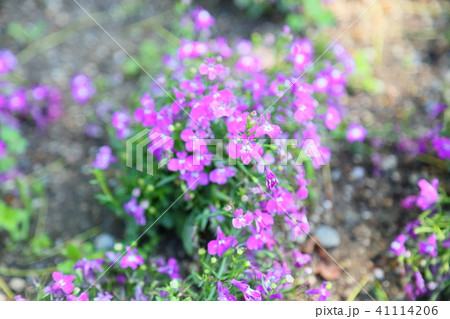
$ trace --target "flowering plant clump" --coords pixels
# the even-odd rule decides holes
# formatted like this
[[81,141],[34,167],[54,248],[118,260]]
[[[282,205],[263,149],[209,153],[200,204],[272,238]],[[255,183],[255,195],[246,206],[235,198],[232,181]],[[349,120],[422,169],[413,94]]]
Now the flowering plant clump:
[[450,201],[445,192],[438,192],[438,180],[433,180],[431,183],[423,179],[418,182],[420,189],[419,195],[410,195],[403,200],[402,204],[405,209],[413,209],[416,205],[422,212],[417,219],[407,224],[404,233],[398,235],[391,245],[391,250],[404,266],[406,279],[405,295],[410,300],[448,300],[450,293],[449,281],[450,237],[450,220],[448,212]]
[[[308,284],[301,269],[311,261],[311,256],[296,249],[294,243],[310,232],[306,206],[315,170],[328,163],[331,155],[325,139],[326,134],[340,125],[343,115],[341,101],[346,93],[347,76],[353,72],[351,57],[341,45],[323,61],[312,62],[321,52],[315,52],[313,41],[294,35],[286,25],[275,38],[232,41],[221,37],[211,38],[215,20],[204,8],[184,11],[179,27],[180,46],[163,57],[163,69],[154,82],[144,77],[146,83],[130,106],[111,112],[109,145],[102,146],[92,161],[92,171],[102,191],[98,198],[126,221],[126,247],[117,244],[115,250],[74,262],[73,267],[54,274],[55,282],[41,288],[38,299],[67,300],[120,300],[132,298],[136,300],[255,300],[313,298],[326,301],[330,296],[328,283],[304,293]],[[178,265],[178,261],[169,255],[167,261],[153,258],[155,248],[162,243],[162,227],[178,237],[186,253],[199,262],[200,266],[189,270]],[[73,99],[82,105],[98,93],[87,75],[78,73],[72,80]],[[364,140],[365,128],[352,122],[348,139],[356,143]],[[260,47],[275,48],[269,53],[277,60],[288,60],[287,64],[267,64],[265,57],[255,54]],[[297,270],[291,269],[286,261],[291,259]]]

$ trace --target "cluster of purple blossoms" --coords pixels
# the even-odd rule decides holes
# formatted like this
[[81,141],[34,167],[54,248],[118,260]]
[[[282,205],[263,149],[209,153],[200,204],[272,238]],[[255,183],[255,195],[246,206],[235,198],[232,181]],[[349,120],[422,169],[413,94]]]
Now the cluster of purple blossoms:
[[92,165],[93,167],[94,168],[104,170],[108,168],[111,163],[113,163],[117,162],[117,158],[112,155],[112,151],[110,147],[108,146],[101,146]]
[[95,87],[91,81],[91,79],[85,74],[76,74],[72,79],[71,83],[72,89],[72,95],[75,101],[80,104],[85,104],[95,95],[96,91]]
[[147,221],[145,215],[145,211],[148,207],[149,204],[147,200],[143,200],[138,205],[138,198],[140,194],[140,189],[136,188],[133,192],[133,196],[128,202],[123,205],[124,211],[135,219],[137,225],[145,225]]

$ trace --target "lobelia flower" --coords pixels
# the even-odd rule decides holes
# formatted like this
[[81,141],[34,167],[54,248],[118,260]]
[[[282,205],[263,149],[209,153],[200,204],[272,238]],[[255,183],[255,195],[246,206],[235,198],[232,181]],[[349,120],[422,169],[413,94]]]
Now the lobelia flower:
[[189,171],[184,173],[180,174],[179,178],[182,180],[186,181],[187,184],[190,190],[195,190],[199,184],[203,186],[208,184],[209,182],[208,177],[208,173],[196,171],[190,172]]
[[441,138],[437,138],[433,139],[432,144],[434,149],[436,150],[438,157],[444,160],[449,160],[450,158],[450,138],[444,137],[439,137]]
[[208,52],[208,48],[207,44],[201,42],[191,41],[185,39],[181,39],[181,44],[178,50],[178,57],[182,60],[188,58],[196,58],[204,55]]
[[348,141],[351,142],[356,142],[356,141],[360,142],[364,141],[367,132],[365,128],[353,122],[349,124],[346,135]]
[[301,39],[301,40],[294,42],[292,46],[291,46],[289,59],[292,60],[295,68],[299,72],[303,72],[308,65],[310,64],[314,54],[312,42],[308,39]]
[[112,114],[112,126],[116,129],[117,133],[116,137],[119,139],[123,139],[127,137],[131,134],[131,130],[129,127],[131,120],[130,116],[125,112],[123,111],[117,111]]
[[114,298],[113,297],[109,292],[105,291],[106,292],[98,292],[97,297],[94,298],[94,301],[110,301]]
[[241,113],[240,111],[235,111],[232,115],[227,118],[227,128],[229,133],[234,134],[245,132],[246,128],[247,121],[247,117],[250,116],[248,112]]
[[417,196],[413,195],[409,195],[402,200],[401,205],[403,208],[409,210],[415,207],[417,200]]
[[26,299],[21,296],[22,295],[19,295],[15,296],[15,301],[31,301],[28,299]]
[[142,287],[141,285],[137,285],[135,289],[135,298],[132,298],[131,301],[148,301],[148,296],[145,296],[143,293]]
[[169,259],[166,265],[162,265],[161,267],[157,268],[157,271],[162,274],[166,274],[170,276],[171,279],[181,279],[180,275],[179,274],[179,268],[177,262],[178,261],[174,258],[169,258]]
[[17,67],[18,63],[17,59],[11,51],[7,49],[2,49],[4,50],[0,50],[0,75],[11,72],[13,70]]
[[260,209],[256,209],[254,212],[254,219],[258,230],[261,229],[266,229],[270,228],[271,225],[273,225],[274,221],[273,217],[269,214],[265,213],[262,213]]
[[248,301],[260,301],[262,300],[261,293],[257,290],[252,289],[249,285],[238,281],[234,279],[232,280],[231,281],[231,285],[232,284],[240,290],[244,295],[245,300]]
[[177,152],[177,157],[175,158],[171,158],[168,162],[167,166],[168,170],[173,171],[179,171],[183,174],[186,170],[189,171],[194,171],[194,169],[192,166],[192,162],[188,160],[186,152]]
[[9,110],[12,112],[18,112],[23,111],[26,109],[27,105],[27,100],[26,91],[23,89],[18,89],[9,96],[8,103]]
[[229,46],[226,38],[221,37],[217,37],[219,38],[216,38],[213,44],[212,50],[216,53],[223,57],[223,58],[227,59],[231,57],[233,53],[231,48]]
[[66,294],[71,294],[75,287],[73,283],[72,283],[74,279],[74,276],[70,275],[65,275],[64,276],[62,272],[52,272],[52,277],[55,282],[52,286],[52,291],[55,292],[61,290]]
[[128,267],[134,270],[136,270],[138,266],[144,264],[143,257],[137,254],[136,255],[137,249],[131,249],[128,245],[126,248],[127,254],[121,258],[120,264],[121,268],[126,268]]
[[291,226],[292,233],[292,237],[293,239],[297,238],[297,236],[301,235],[304,233],[308,234],[310,232],[310,228],[309,223],[306,216],[306,208],[302,206],[302,210],[301,212],[295,211],[294,212],[289,214],[289,217],[288,215],[284,216],[284,219],[287,224]]
[[145,210],[148,206],[148,202],[144,201],[139,204],[138,205],[137,200],[134,196],[128,202],[123,205],[124,211],[135,219],[137,225],[145,225],[146,223]]
[[202,63],[199,67],[199,73],[203,75],[207,75],[209,80],[214,80],[216,77],[221,75],[225,70],[225,68],[220,64],[215,64],[216,60],[215,58],[206,58],[205,63]]
[[316,289],[307,290],[306,293],[306,294],[311,295],[319,295],[318,301],[325,301],[330,298],[330,293],[328,289],[327,288],[328,284],[327,282],[323,282],[320,288]]
[[276,244],[276,242],[270,233],[270,229],[264,230],[251,228],[253,235],[250,236],[247,240],[247,248],[250,250],[259,250],[263,248],[263,247],[265,243],[267,247],[270,251],[272,248],[272,246]]
[[221,230],[220,226],[218,226],[217,229],[217,239],[213,240],[208,243],[208,253],[211,255],[216,255],[216,254],[220,257],[230,248],[238,244],[237,239],[232,236],[225,237],[224,233]]
[[264,115],[261,116],[262,123],[261,125],[257,127],[252,129],[254,132],[255,137],[259,137],[264,135],[267,134],[270,138],[274,138],[278,135],[282,133],[282,132],[279,126],[270,124],[270,119],[271,115],[267,113],[267,116],[265,120]]
[[94,168],[104,170],[108,168],[111,163],[113,163],[117,162],[117,158],[112,155],[112,151],[110,147],[108,146],[102,146],[100,148],[92,165],[93,165]]
[[274,192],[272,197],[267,203],[266,208],[269,213],[275,213],[282,214],[289,211],[291,209],[295,202],[294,197],[291,193],[286,190],[282,188],[278,187]]
[[246,72],[252,74],[260,72],[262,68],[262,62],[258,57],[251,55],[245,55],[247,56],[243,56],[236,62],[235,67],[236,70]]
[[78,297],[71,294],[67,296],[67,301],[88,301],[88,296],[85,292],[81,293]]
[[79,269],[83,270],[82,271],[83,279],[89,282],[91,282],[95,280],[95,271],[101,272],[102,271],[102,267],[101,267],[104,261],[103,259],[98,259],[88,260],[85,258],[80,259],[82,260],[77,261],[77,262],[74,266],[74,270]]
[[408,238],[409,237],[404,234],[401,234],[396,237],[396,239],[391,243],[390,250],[397,256],[401,256],[405,254],[406,252],[406,248],[404,245],[404,244]]
[[229,167],[223,167],[223,164],[222,167],[219,167],[215,169],[209,173],[209,180],[214,183],[220,184],[221,185],[226,183],[228,178],[235,176],[236,172],[235,168]]
[[74,99],[77,103],[84,104],[86,103],[95,95],[96,91],[89,77],[85,74],[78,74],[73,77],[71,82],[72,90],[72,95]]
[[242,209],[238,209],[232,213],[236,217],[232,219],[232,223],[233,227],[239,229],[245,227],[249,225],[253,222],[253,215],[249,210],[248,212],[244,214]]
[[0,160],[4,157],[7,151],[7,146],[5,142],[1,140],[0,141]]
[[250,163],[253,158],[258,162],[262,161],[261,160],[261,156],[263,153],[263,149],[261,145],[256,142],[252,141],[253,137],[248,137],[244,134],[243,136],[237,139],[232,139],[227,146],[227,152],[230,157],[234,159],[240,158],[242,162],[246,165]]
[[209,12],[202,8],[193,11],[193,17],[195,22],[195,26],[196,30],[200,30],[207,29],[214,25],[215,21],[215,19],[211,16]]
[[275,186],[279,184],[280,183],[276,176],[271,170],[268,166],[265,167],[266,179],[266,188],[270,191],[275,188]]
[[429,255],[434,258],[435,257],[437,256],[437,247],[436,234],[433,234],[429,236],[426,241],[423,241],[419,243],[419,250],[421,254],[426,255],[428,254]]
[[423,210],[425,210],[431,207],[438,199],[438,194],[437,189],[439,182],[437,179],[434,179],[431,184],[427,181],[423,179],[422,179],[418,181],[418,185],[420,188],[420,193],[417,198],[416,202],[417,206],[421,208]]
[[230,294],[229,289],[228,287],[223,287],[223,286],[220,280],[217,283],[218,297],[218,301],[237,301],[236,297]]
[[330,130],[335,130],[341,121],[340,116],[338,110],[334,107],[328,107],[327,112],[325,118],[325,123],[326,127]]
[[420,271],[415,271],[417,272],[414,272],[415,281],[415,285],[414,294],[418,297],[424,295],[427,291],[425,281]]
[[308,254],[303,254],[299,251],[295,251],[294,250],[293,255],[295,262],[295,266],[299,268],[300,268],[309,263],[312,259],[312,257]]
[[420,220],[415,220],[410,222],[405,226],[405,230],[411,238],[415,239],[419,236],[416,234],[415,235],[415,230],[419,225],[420,227]]

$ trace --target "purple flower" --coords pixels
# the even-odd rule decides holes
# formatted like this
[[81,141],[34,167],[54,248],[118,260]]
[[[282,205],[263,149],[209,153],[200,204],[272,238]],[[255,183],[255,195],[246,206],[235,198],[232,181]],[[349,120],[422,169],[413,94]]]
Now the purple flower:
[[436,150],[438,157],[444,160],[449,160],[450,158],[450,138],[444,137],[439,137],[441,138],[437,138],[433,139],[432,144],[434,149]]
[[184,39],[181,40],[181,45],[178,50],[178,55],[179,59],[194,58],[198,57],[203,56],[208,52],[208,47],[205,43],[201,42],[191,41]]
[[396,256],[400,256],[405,254],[406,250],[406,248],[404,244],[408,238],[409,237],[404,234],[401,234],[396,237],[396,238],[391,244],[390,249]]
[[209,182],[207,173],[203,172],[193,171],[195,172],[187,172],[180,174],[179,178],[182,180],[186,181],[187,185],[190,189],[191,190],[195,190],[199,184],[203,186],[208,184]]
[[146,223],[145,210],[148,206],[148,202],[144,201],[139,204],[138,205],[137,200],[134,196],[128,202],[123,205],[125,212],[134,218],[135,220],[137,225],[145,225]]
[[26,108],[27,104],[27,100],[26,91],[23,89],[19,89],[9,96],[8,104],[10,111],[15,112],[23,111]]
[[135,298],[132,298],[131,301],[148,301],[148,296],[145,296],[143,293],[142,286],[138,285],[135,289]]
[[102,146],[100,148],[92,165],[93,165],[94,168],[104,170],[108,168],[111,163],[117,162],[117,158],[112,155],[112,151],[110,147],[108,146]]
[[419,224],[421,223],[420,220],[415,220],[410,222],[405,226],[405,230],[411,238],[415,239],[418,237],[416,233],[415,235],[415,228],[416,228],[421,225]]
[[421,208],[423,210],[425,210],[431,207],[438,199],[438,194],[437,189],[439,182],[437,179],[434,179],[431,184],[427,181],[423,179],[422,179],[418,181],[418,185],[420,188],[420,193],[416,201],[417,206]]
[[257,290],[252,289],[249,285],[238,281],[234,279],[232,280],[231,281],[231,285],[232,284],[240,290],[244,295],[245,300],[248,301],[260,301],[262,300],[261,293]]
[[74,99],[77,103],[84,104],[88,102],[95,94],[96,91],[89,77],[85,74],[78,74],[73,77],[71,82],[72,90],[72,95]]
[[302,39],[297,41],[292,44],[289,58],[293,62],[295,69],[299,72],[303,72],[309,64],[310,64],[314,54],[312,42],[308,39]]
[[2,49],[4,50],[0,50],[0,75],[3,74],[8,73],[14,69],[15,69],[18,63],[17,59],[11,51],[7,49]]
[[215,21],[213,17],[211,16],[209,12],[202,8],[198,9],[193,11],[193,16],[195,23],[195,27],[198,31],[199,30],[207,29],[214,25]]
[[424,295],[427,291],[425,281],[420,271],[416,271],[415,273],[414,271],[415,282],[415,286],[414,293],[416,296],[420,296]]
[[350,123],[347,130],[346,136],[348,141],[351,142],[357,142],[355,141],[361,142],[364,140],[367,133],[366,129],[356,123]]
[[26,299],[21,296],[22,295],[17,295],[16,297],[15,295],[15,300],[18,301],[31,301],[28,299]]
[[218,281],[217,283],[218,297],[218,301],[237,301],[236,297],[230,294],[229,289],[228,287],[223,287],[221,281]]
[[448,238],[442,243],[442,247],[445,248],[450,248],[450,238]]
[[74,279],[74,276],[70,275],[65,275],[64,276],[62,272],[52,272],[52,277],[55,282],[52,286],[52,291],[55,292],[61,290],[66,294],[71,294],[74,289],[74,284],[72,283]]
[[291,193],[284,189],[280,188],[279,188],[274,191],[274,192],[271,199],[267,202],[266,208],[269,213],[275,213],[282,214],[289,211],[295,203],[295,201],[294,197]]
[[157,271],[162,274],[166,274],[170,276],[171,279],[181,279],[180,275],[179,274],[179,268],[177,262],[178,261],[174,258],[169,258],[169,259],[166,265],[162,265],[161,267],[157,268]]
[[215,169],[209,173],[209,179],[210,181],[221,185],[226,183],[228,178],[235,176],[236,172],[235,168],[229,167],[220,167]]
[[248,138],[244,135],[237,139],[232,139],[227,146],[227,152],[230,157],[234,159],[240,158],[242,162],[246,165],[250,163],[253,158],[258,162],[262,161],[261,160],[261,156],[263,152],[263,149],[261,145],[253,141],[252,142],[252,138]]
[[238,71],[243,71],[252,74],[260,72],[262,68],[262,62],[258,57],[251,55],[245,55],[247,56],[242,56],[236,63],[234,68]]
[[117,135],[116,135],[118,139],[123,139],[127,137],[131,134],[131,131],[129,127],[131,120],[130,116],[126,112],[122,111],[117,111],[112,114],[112,126],[116,129],[117,133]]
[[302,210],[301,212],[295,211],[288,216],[286,215],[284,218],[286,223],[291,226],[292,230],[292,235],[293,239],[298,238],[296,237],[304,233],[308,234],[310,232],[310,228],[309,223],[306,216],[306,208],[302,206]]
[[268,114],[266,120],[262,114],[262,121],[261,125],[253,129],[255,133],[255,137],[259,137],[264,135],[267,134],[270,138],[274,138],[278,135],[282,133],[282,132],[279,126],[270,124],[270,119],[271,115],[269,114]]
[[126,247],[127,252],[125,256],[123,256],[120,262],[120,266],[123,268],[127,268],[128,267],[134,270],[136,270],[138,266],[143,264],[144,262],[142,256],[141,256],[137,254],[136,255],[137,249],[132,249],[131,250],[129,246]]
[[104,261],[103,259],[98,259],[88,260],[84,258],[80,260],[75,264],[74,269],[82,269],[83,279],[88,281],[91,282],[96,279],[95,278],[95,271],[99,271],[100,272],[102,271],[102,267],[101,267]]
[[110,301],[114,298],[113,297],[109,292],[105,291],[104,293],[100,292],[98,292],[97,297],[94,298],[94,301]]
[[266,177],[266,187],[269,191],[275,188],[275,186],[279,184],[280,183],[276,176],[271,170],[268,166],[265,167]]
[[88,295],[85,293],[81,293],[78,297],[71,294],[67,296],[67,301],[88,301]]
[[330,293],[328,289],[327,288],[328,284],[329,283],[325,282],[321,285],[321,287],[317,289],[306,290],[306,294],[311,295],[319,295],[318,301],[325,301],[330,298]]
[[423,241],[419,243],[419,250],[421,254],[425,255],[427,254],[434,258],[437,254],[437,247],[436,234],[433,234],[429,236],[426,241]]
[[225,237],[224,233],[221,230],[220,226],[218,226],[217,229],[217,239],[213,240],[208,243],[208,253],[211,255],[216,255],[216,254],[220,257],[230,248],[238,244],[237,239],[232,236]]
[[308,254],[303,254],[299,251],[295,251],[294,250],[293,255],[295,262],[295,266],[300,268],[309,263],[312,259],[312,257]]
[[7,151],[7,146],[5,142],[1,140],[0,141],[0,160],[4,157]]
[[255,215],[254,219],[258,230],[261,229],[268,229],[274,222],[273,218],[270,214],[264,213],[262,213],[260,209],[256,209],[254,213]]
[[235,228],[239,229],[243,227],[245,227],[249,225],[253,222],[253,214],[249,211],[245,214],[243,214],[243,209],[237,209],[237,210],[233,212],[235,218],[232,219],[232,223]]
[[413,195],[409,195],[402,200],[401,204],[403,208],[409,210],[415,207],[417,199],[417,196]]

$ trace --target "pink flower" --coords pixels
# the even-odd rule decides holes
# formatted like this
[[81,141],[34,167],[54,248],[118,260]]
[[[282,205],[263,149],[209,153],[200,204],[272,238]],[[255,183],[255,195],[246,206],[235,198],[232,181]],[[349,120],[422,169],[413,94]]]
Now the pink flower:
[[439,137],[441,138],[437,138],[433,139],[432,143],[433,147],[436,151],[439,158],[446,160],[450,160],[450,138],[446,137]]
[[219,225],[217,228],[217,239],[213,240],[208,243],[208,253],[211,255],[216,255],[216,254],[220,257],[230,248],[234,246],[238,243],[236,239],[232,236],[226,237],[225,236],[221,229]]
[[7,146],[5,142],[1,140],[0,141],[0,161],[6,153],[7,151]]
[[436,238],[437,238],[436,234],[433,234],[429,236],[426,241],[423,241],[419,243],[419,250],[421,254],[425,255],[427,254],[434,258],[435,257],[437,256],[437,243]]
[[299,251],[295,251],[294,250],[293,255],[295,262],[295,266],[299,268],[300,268],[309,263],[312,259],[312,257],[308,254],[303,254]]
[[351,123],[350,125],[349,123],[348,129],[346,135],[347,139],[349,142],[353,142],[357,141],[361,142],[364,140],[367,133],[366,129],[356,123]]
[[286,223],[291,226],[292,232],[292,237],[294,240],[298,236],[304,233],[308,234],[310,232],[310,228],[306,215],[306,211],[305,207],[303,207],[301,212],[296,211],[296,212],[291,213],[290,216],[285,216],[284,218]]
[[229,167],[220,167],[215,169],[209,173],[209,180],[214,183],[220,184],[221,185],[226,183],[228,178],[235,176],[236,172],[235,168]]
[[417,200],[417,196],[413,195],[409,195],[402,200],[401,205],[404,209],[411,210],[416,204]]
[[274,221],[273,217],[270,214],[266,213],[262,213],[261,210],[257,209],[256,209],[254,213],[255,215],[254,219],[258,230],[261,229],[265,229],[270,228],[271,225],[273,225]]
[[408,238],[405,234],[401,234],[396,237],[396,239],[391,243],[390,250],[397,256],[399,256],[404,255],[406,251],[406,246],[405,248],[404,244]]
[[263,152],[262,146],[257,143],[252,141],[252,138],[248,138],[244,135],[240,138],[231,140],[227,147],[227,152],[231,158],[235,159],[240,158],[244,164],[248,165],[253,158],[258,162],[261,160],[261,156]]
[[228,287],[223,287],[221,281],[218,281],[217,283],[218,297],[218,301],[235,301],[237,300],[236,297],[230,294],[229,289]]
[[208,174],[204,172],[196,171],[191,172],[187,171],[187,172],[180,174],[180,179],[186,181],[187,184],[191,191],[196,189],[198,185],[202,185],[203,186],[208,184],[209,182],[208,178]]
[[206,63],[202,63],[199,68],[199,73],[203,75],[207,75],[209,80],[213,80],[218,76],[219,76],[224,72],[225,68],[220,64],[215,64],[216,61],[215,58],[206,58]]
[[330,298],[330,293],[328,289],[327,290],[328,283],[326,282],[324,282],[319,289],[314,289],[308,290],[307,289],[306,294],[311,295],[319,295],[318,301],[325,301]]
[[184,39],[181,40],[181,45],[178,50],[178,56],[180,59],[193,58],[203,56],[208,52],[208,48],[206,44],[202,42],[191,41]]
[[185,152],[178,152],[177,154],[177,158],[173,158],[168,161],[168,165],[167,166],[169,171],[179,171],[183,174],[186,170],[190,171],[195,170],[193,169],[191,161],[187,161],[187,153]]
[[295,69],[299,72],[303,72],[306,68],[311,62],[313,55],[313,45],[309,39],[304,39],[294,42],[291,48],[290,56],[289,58],[293,61]]
[[273,125],[269,123],[270,119],[270,114],[267,115],[267,121],[264,117],[264,115],[261,116],[262,122],[262,124],[254,129],[253,129],[255,133],[255,137],[259,137],[264,135],[267,134],[270,138],[274,138],[278,135],[282,133],[281,128],[277,125]]
[[260,59],[258,57],[250,55],[245,55],[247,56],[243,56],[237,61],[235,66],[236,70],[243,71],[251,74],[260,72],[262,68],[262,63]]
[[52,277],[55,282],[52,287],[52,291],[56,291],[61,290],[66,294],[71,294],[74,289],[74,284],[72,283],[74,279],[74,276],[70,275],[65,275],[64,276],[62,272],[52,272]]
[[211,16],[209,12],[202,8],[199,8],[193,12],[193,16],[195,23],[195,27],[198,31],[199,30],[207,29],[214,25],[215,21],[213,17]]
[[420,193],[416,201],[417,206],[421,208],[423,210],[425,210],[431,207],[438,199],[438,194],[437,189],[439,182],[437,179],[434,179],[431,184],[422,178],[420,181],[419,179],[418,185],[420,188]]
[[295,114],[294,112],[294,117],[296,121],[301,123],[305,121],[314,119],[315,114],[315,110],[317,103],[312,97],[308,96],[303,96],[302,98],[298,98],[294,103],[297,107]]
[[17,59],[11,51],[7,49],[2,49],[4,50],[0,50],[0,75],[3,74],[8,73],[14,69],[15,69],[18,63]]
[[235,112],[235,113],[227,118],[227,124],[228,132],[232,134],[236,134],[240,133],[245,132],[246,128],[247,120],[248,115],[249,117],[249,113],[247,112],[242,113],[238,111]]
[[270,213],[275,213],[282,214],[289,211],[291,209],[295,202],[294,197],[291,193],[284,189],[280,188],[278,188],[274,193],[272,197],[268,202],[266,206],[267,211]]
[[120,265],[123,269],[128,267],[134,270],[136,270],[138,266],[144,264],[143,257],[137,254],[136,255],[137,249],[131,249],[128,245],[126,248],[127,254],[121,258]]
[[125,112],[121,111],[117,111],[112,114],[112,126],[116,129],[117,133],[117,135],[116,135],[118,139],[123,139],[127,137],[131,134],[131,130],[129,126],[131,122],[130,116]]
[[335,130],[341,121],[340,116],[338,110],[334,107],[329,107],[327,110],[327,112],[325,118],[325,123],[326,127],[330,130]]
[[22,111],[26,109],[27,103],[26,91],[23,89],[19,89],[10,95],[8,102],[9,107],[10,111],[15,112]]
[[243,214],[243,209],[238,209],[232,213],[236,216],[232,220],[233,227],[239,229],[245,227],[249,225],[253,222],[253,214],[249,211],[245,214]]

